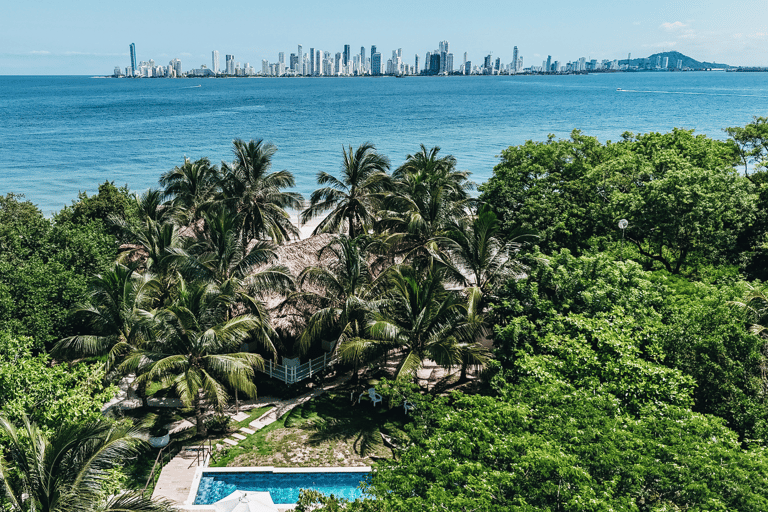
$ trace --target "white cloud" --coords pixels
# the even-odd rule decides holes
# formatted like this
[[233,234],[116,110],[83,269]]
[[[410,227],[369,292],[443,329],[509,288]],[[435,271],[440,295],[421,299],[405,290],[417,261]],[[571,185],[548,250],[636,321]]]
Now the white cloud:
[[633,25],[637,26],[641,25],[641,22],[640,21],[636,21],[632,23],[634,24]]
[[48,55],[51,53],[48,51],[42,50],[40,51],[31,51],[28,53],[35,55]]
[[687,25],[679,21],[674,21],[676,22],[665,22],[660,25],[660,28],[662,28],[668,31],[673,31],[686,27]]

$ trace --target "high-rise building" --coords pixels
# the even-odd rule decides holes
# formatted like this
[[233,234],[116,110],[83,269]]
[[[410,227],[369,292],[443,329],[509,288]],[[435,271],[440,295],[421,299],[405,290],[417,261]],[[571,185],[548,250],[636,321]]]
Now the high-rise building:
[[665,69],[667,69],[669,65],[669,57],[667,56],[665,56],[663,60],[663,66],[661,66]]
[[182,64],[180,60],[176,58],[170,61],[169,66],[169,67],[173,68],[176,77],[180,77],[182,74]]
[[303,65],[304,61],[304,57],[302,51],[302,45],[298,45],[297,62],[297,73],[300,75],[304,74]]
[[131,42],[130,47],[130,52],[131,66],[133,73],[135,73],[137,68],[136,63],[137,65],[136,59],[135,44]]
[[298,68],[298,58],[296,54],[292,53],[291,52],[290,59],[290,70],[296,72]]
[[518,71],[518,66],[517,68],[518,62],[518,47],[514,45],[513,53],[512,68],[513,66],[512,72],[515,73]]
[[374,54],[377,53],[377,49],[376,45],[372,45],[371,47],[370,56],[371,54],[371,59],[373,59]]
[[225,74],[230,75],[234,75],[235,73],[235,56],[233,55],[225,55]]
[[430,54],[429,71],[428,73],[432,75],[436,75],[440,73],[441,63],[441,55],[436,52]]
[[551,63],[552,63],[550,54],[548,56],[546,62],[544,73],[545,72],[547,73],[551,71]]
[[284,64],[285,62],[285,53],[283,52],[279,52],[278,57],[278,63],[280,63]]
[[419,58],[418,54],[415,55],[414,74],[420,74]]
[[[381,54],[377,52],[372,54],[371,61],[371,74],[377,76],[381,75]],[[376,49],[373,46],[372,49]]]
[[219,72],[219,52],[215,50],[213,51],[212,52],[212,70],[214,74],[218,74]]
[[315,72],[315,53],[314,48],[310,48],[309,56],[310,62],[309,74],[310,76],[314,76]]
[[453,55],[452,53],[448,53],[447,55],[445,69],[445,73],[449,74],[453,73]]
[[321,58],[322,52],[319,50],[316,51],[315,66],[315,71],[314,76],[318,76],[322,75],[322,56]]
[[346,44],[344,45],[343,56],[343,64],[346,68],[350,63],[351,57],[351,50],[350,45]]
[[449,42],[447,41],[441,41],[439,44],[439,51],[440,53],[445,52],[446,54],[449,53]]
[[364,75],[366,71],[365,67],[366,59],[365,52],[365,48],[361,46],[360,57],[360,70],[359,75]]

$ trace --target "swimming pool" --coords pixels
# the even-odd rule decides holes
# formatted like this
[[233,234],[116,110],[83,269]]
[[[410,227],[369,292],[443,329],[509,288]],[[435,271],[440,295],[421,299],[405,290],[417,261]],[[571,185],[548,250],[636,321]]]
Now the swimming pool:
[[363,496],[360,484],[368,478],[370,467],[336,468],[206,468],[201,472],[195,494],[194,505],[210,505],[227,496],[236,490],[249,491],[264,491],[269,492],[275,504],[295,504],[298,499],[300,489],[314,489],[326,494],[353,500]]

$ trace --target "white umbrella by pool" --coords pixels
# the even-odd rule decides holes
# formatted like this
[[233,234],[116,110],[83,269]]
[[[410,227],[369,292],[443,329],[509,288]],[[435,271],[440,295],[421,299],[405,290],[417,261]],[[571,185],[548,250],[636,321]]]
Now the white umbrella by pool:
[[237,490],[228,496],[214,503],[215,507],[218,512],[279,512],[273,501],[269,492],[243,491]]

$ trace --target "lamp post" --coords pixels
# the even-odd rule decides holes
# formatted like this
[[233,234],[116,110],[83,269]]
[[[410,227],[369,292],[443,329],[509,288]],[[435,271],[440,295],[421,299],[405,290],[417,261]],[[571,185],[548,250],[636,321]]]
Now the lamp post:
[[625,230],[628,226],[628,222],[627,220],[622,218],[618,223],[618,227],[622,230],[622,261],[624,261],[624,240]]

